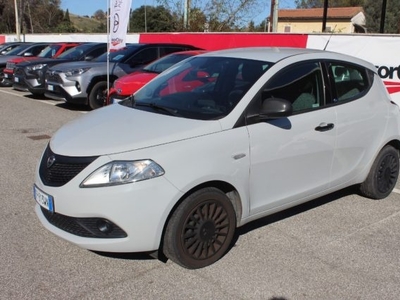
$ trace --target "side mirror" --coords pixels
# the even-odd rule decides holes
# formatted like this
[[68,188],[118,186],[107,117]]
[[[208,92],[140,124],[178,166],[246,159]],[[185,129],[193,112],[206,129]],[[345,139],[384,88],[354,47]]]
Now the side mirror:
[[34,56],[33,53],[29,52],[26,52],[22,55],[25,57],[29,57]]
[[95,58],[92,56],[85,56],[84,60],[86,61],[90,61]]
[[260,118],[265,119],[272,119],[276,118],[287,117],[291,115],[293,111],[293,107],[291,102],[285,99],[279,98],[266,98],[268,99],[264,99],[262,105],[260,114]]

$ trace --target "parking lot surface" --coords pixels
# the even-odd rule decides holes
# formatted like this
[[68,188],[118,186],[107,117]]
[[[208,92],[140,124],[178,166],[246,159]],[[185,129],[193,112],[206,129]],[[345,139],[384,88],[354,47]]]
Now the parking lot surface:
[[7,299],[273,299],[277,300],[318,299],[400,299],[400,182],[392,194],[384,200],[376,201],[360,197],[355,188],[350,188],[252,223],[239,229],[233,246],[221,260],[209,267],[197,270],[184,269],[169,261],[163,263],[144,254],[101,254],[85,250],[60,239],[43,228],[35,215],[32,188],[36,164],[50,137],[64,124],[87,113],[85,109],[67,106],[62,102],[33,98],[26,93],[18,92],[8,88],[1,88],[0,93],[0,167],[1,233],[0,254],[0,299]]

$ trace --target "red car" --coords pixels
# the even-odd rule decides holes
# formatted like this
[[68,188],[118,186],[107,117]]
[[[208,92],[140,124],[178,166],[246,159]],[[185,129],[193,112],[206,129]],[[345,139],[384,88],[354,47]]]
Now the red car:
[[12,60],[7,61],[6,68],[3,70],[4,74],[3,86],[7,86],[7,85],[11,86],[13,83],[13,79],[14,67],[18,64],[24,62],[30,61],[41,58],[55,58],[67,50],[68,50],[81,44],[80,43],[72,42],[65,42],[61,43],[57,43],[51,44],[42,50],[39,55],[35,56],[23,56],[11,59]]
[[143,68],[130,74],[123,76],[115,81],[108,94],[105,105],[112,104],[118,102],[134,93],[148,82],[154,78],[159,74],[167,69],[173,65],[189,57],[205,53],[207,52],[204,50],[191,50],[189,51],[175,52],[175,53],[165,56],[149,64]]

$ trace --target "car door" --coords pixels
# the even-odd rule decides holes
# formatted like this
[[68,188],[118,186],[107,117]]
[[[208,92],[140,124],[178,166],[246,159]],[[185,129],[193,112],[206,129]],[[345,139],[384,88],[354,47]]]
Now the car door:
[[[383,104],[382,97],[375,89],[371,89],[374,76],[372,72],[363,67],[353,64],[335,61],[326,63],[330,74],[333,96],[330,105],[335,107],[337,114],[337,140],[332,172],[332,187],[344,185],[351,180],[364,171],[366,166],[372,161],[384,135],[387,109]],[[376,115],[373,118],[371,112]]]
[[286,118],[280,118],[272,120],[259,121],[247,126],[250,140],[250,180],[249,184],[250,196],[250,214],[254,215],[278,207],[307,200],[325,190],[329,185],[336,135],[335,123],[336,117],[334,108],[325,107],[325,98],[322,69],[320,63],[316,61],[297,63],[281,70],[266,83],[258,97],[253,103],[261,102],[261,98],[283,98],[289,100],[293,106],[293,115]]

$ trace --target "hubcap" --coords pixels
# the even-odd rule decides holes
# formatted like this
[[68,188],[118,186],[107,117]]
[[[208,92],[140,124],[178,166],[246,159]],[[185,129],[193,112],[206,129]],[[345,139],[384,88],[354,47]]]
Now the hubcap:
[[188,255],[195,259],[207,259],[216,254],[225,243],[229,232],[229,220],[227,212],[219,202],[215,201],[208,201],[197,206],[189,215],[184,225],[182,239],[184,250]]

